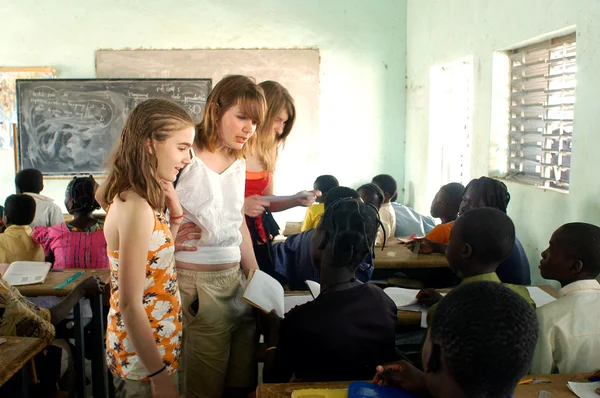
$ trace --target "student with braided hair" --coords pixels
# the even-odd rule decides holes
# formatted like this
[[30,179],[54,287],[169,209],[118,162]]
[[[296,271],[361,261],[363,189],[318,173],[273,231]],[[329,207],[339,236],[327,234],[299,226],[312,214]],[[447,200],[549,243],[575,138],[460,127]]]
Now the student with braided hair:
[[312,237],[311,253],[313,264],[321,270],[321,293],[315,300],[294,308],[281,320],[273,313],[262,318],[265,324],[265,340],[268,345],[264,374],[264,382],[288,382],[292,377],[306,381],[359,380],[369,378],[375,366],[380,363],[386,363],[397,358],[395,349],[396,307],[392,300],[378,287],[372,284],[364,284],[357,280],[355,274],[358,267],[373,250],[379,224],[378,211],[370,204],[365,204],[360,199],[344,198],[337,201],[327,208],[320,223]]
[[67,186],[65,197],[65,206],[70,214],[74,216],[73,220],[50,227],[37,226],[34,230],[32,236],[33,240],[43,246],[47,261],[52,262],[55,268],[108,268],[108,259],[102,221],[94,218],[92,213],[100,207],[94,196],[98,185],[92,177],[74,177]]

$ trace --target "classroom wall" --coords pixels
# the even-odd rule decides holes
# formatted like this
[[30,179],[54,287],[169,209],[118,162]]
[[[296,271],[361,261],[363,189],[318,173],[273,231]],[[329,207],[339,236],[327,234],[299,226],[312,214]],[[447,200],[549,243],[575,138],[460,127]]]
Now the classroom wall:
[[[275,193],[287,194],[311,187],[318,174],[335,174],[342,184],[356,187],[378,173],[386,172],[395,176],[402,188],[404,181],[405,77],[405,41],[406,5],[404,1],[382,0],[371,2],[360,0],[290,0],[230,1],[184,0],[168,2],[163,0],[125,1],[109,0],[98,3],[51,0],[41,3],[30,0],[3,0],[0,4],[0,14],[4,15],[2,27],[5,34],[0,35],[0,66],[50,66],[56,68],[58,78],[95,78],[95,50],[100,49],[117,49],[308,48],[318,48],[320,52],[319,142],[311,142],[293,134],[281,156],[290,151],[314,152],[310,161],[276,176]],[[0,151],[0,201],[14,191],[14,163],[12,151]],[[66,181],[47,181],[44,193],[62,205]],[[280,220],[301,220],[304,214],[303,208],[288,211]]]
[[425,189],[428,170],[429,118],[436,115],[429,115],[430,67],[473,56],[474,62],[474,94],[471,178],[487,175],[492,117],[492,65],[493,53],[540,36],[575,26],[577,33],[577,82],[570,194],[565,194],[507,181],[512,198],[509,207],[509,213],[516,225],[517,233],[527,252],[531,265],[533,282],[542,282],[538,268],[540,254],[546,247],[551,234],[559,225],[574,221],[586,221],[600,225],[600,203],[598,199],[598,188],[596,160],[600,149],[600,136],[597,129],[600,58],[600,3],[596,0],[527,0],[484,1],[478,0],[408,0],[407,17],[407,74],[406,201],[426,213],[433,195]]

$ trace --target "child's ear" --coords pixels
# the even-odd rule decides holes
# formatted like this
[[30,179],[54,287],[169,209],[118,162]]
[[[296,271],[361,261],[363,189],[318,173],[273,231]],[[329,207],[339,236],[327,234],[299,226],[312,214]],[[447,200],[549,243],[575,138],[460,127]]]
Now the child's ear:
[[153,147],[152,142],[150,138],[148,138],[145,143],[146,148],[149,154],[153,154]]
[[471,245],[467,243],[463,243],[462,246],[461,254],[462,258],[470,258],[472,255],[473,251]]
[[577,274],[582,272],[583,270],[583,262],[580,260],[573,260],[573,261],[570,267],[570,270],[572,274]]
[[428,373],[435,373],[439,371],[441,367],[441,349],[438,344],[432,343],[429,358],[428,356],[427,361],[424,365],[424,371]]

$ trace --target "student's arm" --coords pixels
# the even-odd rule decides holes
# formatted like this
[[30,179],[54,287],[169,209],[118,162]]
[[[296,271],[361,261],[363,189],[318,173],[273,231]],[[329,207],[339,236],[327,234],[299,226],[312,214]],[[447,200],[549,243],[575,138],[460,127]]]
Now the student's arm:
[[265,362],[263,370],[263,380],[267,383],[285,383],[289,382],[293,374],[293,369],[292,365],[295,356],[293,352],[294,343],[298,341],[293,335],[294,332],[293,327],[288,327],[287,322],[280,320],[274,312],[269,314],[261,314],[262,318],[267,318],[266,327],[264,331],[265,335],[265,341],[267,345],[267,350]]
[[[392,228],[392,222],[396,223],[388,212],[380,213],[381,218],[380,220],[385,230],[385,239],[389,242],[392,237],[390,236]],[[383,231],[380,226],[377,234],[376,241],[376,245],[383,245],[384,241],[384,236]]]
[[399,362],[387,365],[377,367],[375,376],[372,382],[375,384],[381,384],[386,386],[397,387],[416,394],[420,397],[432,397],[427,385],[424,373],[408,362],[406,361],[399,361]]
[[[315,193],[315,196],[311,196],[306,198],[300,198],[292,200],[277,202],[272,203],[269,208],[271,212],[279,212],[295,207],[299,206],[308,207],[312,205],[315,201],[317,197],[321,196],[321,191],[311,191]],[[266,189],[264,193],[265,196],[274,196],[274,176],[275,175],[271,174],[269,184]]]
[[170,222],[170,229],[172,237],[175,240],[177,236],[179,228],[182,222],[183,210],[176,193],[173,183],[166,181],[162,181],[161,184],[165,192],[165,196],[168,212],[169,210]]
[[[126,202],[119,202],[124,217],[118,221],[119,249],[119,269],[118,288],[120,297],[119,306],[128,337],[138,355],[148,374],[159,371],[164,365],[160,354],[156,346],[153,335],[143,303],[144,290],[146,279],[146,266],[148,251],[148,243],[151,238],[154,227],[154,215],[152,210],[146,202],[129,197]],[[167,372],[163,371],[151,379],[153,391],[157,388],[162,389],[175,397],[175,387]]]
[[241,267],[247,278],[251,269],[259,269],[255,255],[250,234],[247,226],[245,217],[243,217],[243,221],[241,226],[240,231],[242,235],[242,242],[240,246],[241,256]]
[[66,318],[71,310],[82,298],[97,295],[103,293],[105,285],[98,277],[90,276],[78,284],[68,296],[60,302],[50,309],[51,317],[51,324],[56,325]]
[[553,347],[551,333],[552,335],[552,330],[551,325],[548,325],[544,318],[543,313],[539,309],[537,312],[539,323],[539,335],[533,357],[531,367],[530,374],[551,374],[554,368]]

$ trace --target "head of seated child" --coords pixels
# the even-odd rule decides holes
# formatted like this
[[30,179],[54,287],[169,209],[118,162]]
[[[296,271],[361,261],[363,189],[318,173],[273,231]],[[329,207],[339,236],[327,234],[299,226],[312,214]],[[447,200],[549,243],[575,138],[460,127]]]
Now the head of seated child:
[[381,174],[376,176],[372,179],[372,183],[376,185],[383,191],[384,195],[384,204],[390,202],[393,198],[397,197],[397,185],[396,181],[392,176],[385,174]]
[[36,203],[33,197],[23,194],[15,194],[7,197],[4,207],[4,213],[3,220],[6,226],[10,226],[14,225],[19,226],[26,226],[32,223],[35,217],[36,209]]
[[515,240],[515,228],[513,222],[506,214],[499,210],[491,208],[480,208],[467,211],[457,219],[450,233],[450,240],[446,251],[446,255],[450,268],[462,279],[478,275],[495,272],[500,263],[510,256]]
[[313,234],[311,242],[311,256],[313,265],[321,270],[322,293],[331,286],[342,288],[345,283],[348,287],[356,283],[355,272],[359,266],[372,251],[379,225],[379,218],[377,209],[372,205],[363,203],[359,198],[343,197],[332,203],[326,203],[327,208],[319,225]]
[[368,183],[361,186],[357,190],[363,202],[372,204],[374,206],[379,210],[379,209],[384,202],[385,198],[383,191],[376,185],[372,183]]
[[510,199],[510,195],[506,186],[503,182],[487,177],[480,177],[482,178],[472,180],[465,188],[461,204],[459,210],[459,216],[467,211],[474,208],[489,207],[494,208],[506,213]]
[[559,281],[563,287],[575,281],[590,279],[596,279],[600,273],[600,227],[591,224],[578,222],[563,225],[553,233],[549,243],[549,247],[541,254],[542,259],[539,266],[542,278]]
[[339,187],[339,183],[336,177],[329,175],[321,175],[315,180],[313,185],[313,189],[321,192],[321,196],[316,199],[317,202],[320,203],[324,202],[327,195],[330,190],[334,188]]
[[522,297],[501,284],[492,282],[480,281],[463,285],[453,290],[440,302],[429,329],[422,353],[425,378],[428,389],[433,397],[474,398],[505,398],[511,396],[520,380],[529,369],[538,335],[538,326],[535,311]]
[[43,182],[43,175],[39,170],[35,169],[24,169],[17,173],[15,177],[15,185],[17,194],[27,193],[31,193],[38,194],[42,191],[44,187]]
[[100,204],[95,200],[95,195],[98,185],[92,176],[86,177],[74,177],[69,183],[66,189],[65,198],[65,206],[70,215],[89,215],[94,211],[100,209]]
[[465,188],[461,183],[449,183],[440,188],[431,205],[430,213],[432,217],[441,219],[443,224],[453,221],[457,218],[460,206],[462,201]]

